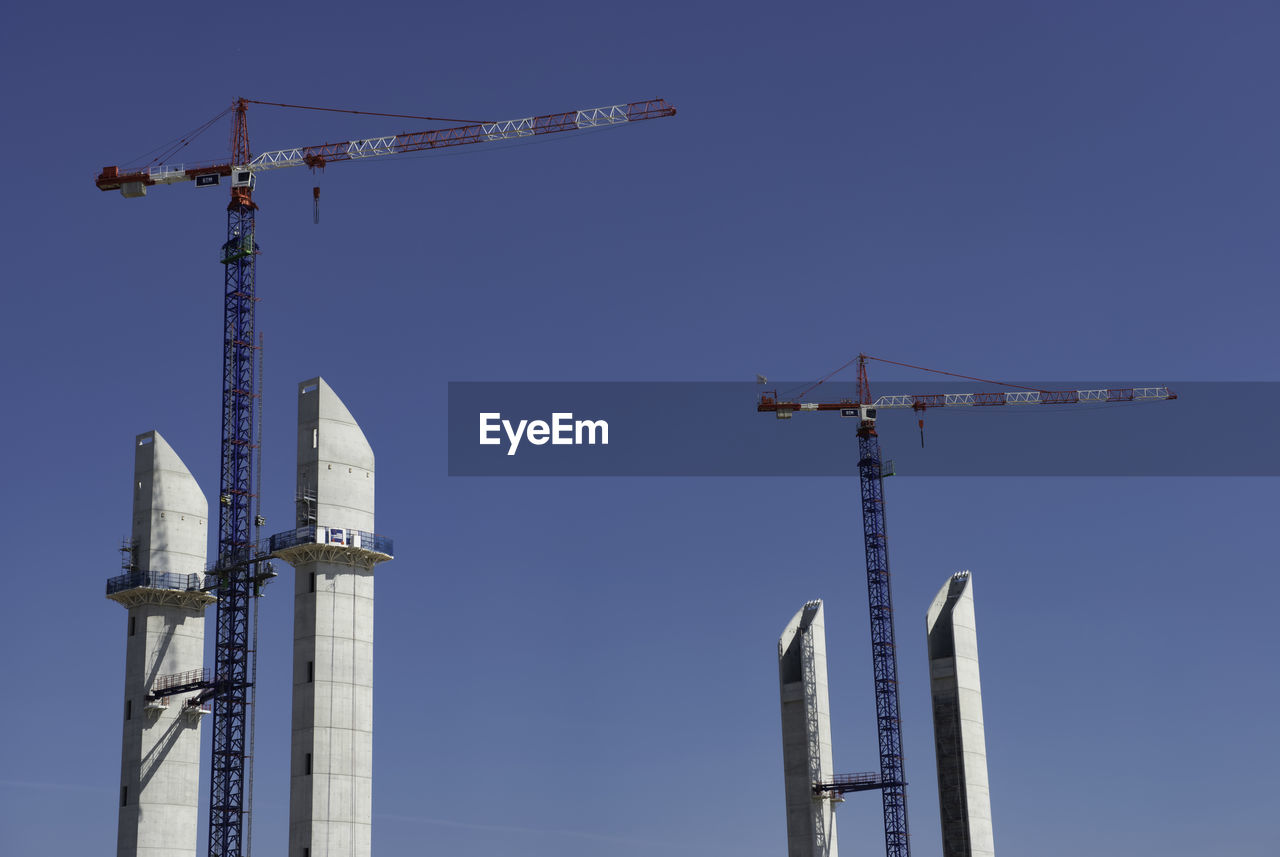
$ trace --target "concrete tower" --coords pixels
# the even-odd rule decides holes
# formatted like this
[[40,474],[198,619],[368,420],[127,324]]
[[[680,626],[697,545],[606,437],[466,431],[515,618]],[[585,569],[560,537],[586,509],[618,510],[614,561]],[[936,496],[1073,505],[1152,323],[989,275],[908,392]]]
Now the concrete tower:
[[125,573],[107,581],[106,596],[128,609],[117,857],[194,857],[197,840],[201,708],[183,705],[194,693],[163,696],[164,686],[200,679],[203,660],[205,607],[216,600],[202,590],[207,538],[207,500],[181,459],[157,432],[149,432],[136,436],[131,540],[125,549]]
[[994,851],[972,585],[969,571],[957,572],[939,591],[927,613],[928,646],[943,849],[943,857],[993,857]]
[[374,455],[361,430],[341,400],[321,378],[315,378],[298,385],[297,529],[271,537],[271,552],[295,567],[294,641],[291,770],[288,857],[368,857],[371,853],[373,688],[373,625],[374,565],[392,557],[391,541],[374,534]]
[[788,842],[788,857],[838,857],[833,799],[829,796],[815,796],[814,784],[832,782],[832,762],[823,605],[819,599],[807,603],[789,622],[779,640],[778,650]]

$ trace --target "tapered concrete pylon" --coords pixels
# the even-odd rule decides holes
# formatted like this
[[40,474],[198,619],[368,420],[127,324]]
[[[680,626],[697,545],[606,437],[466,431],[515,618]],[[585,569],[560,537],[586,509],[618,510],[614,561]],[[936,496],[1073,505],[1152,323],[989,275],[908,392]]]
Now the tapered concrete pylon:
[[373,625],[374,565],[392,558],[392,541],[374,533],[374,455],[361,429],[340,399],[321,378],[299,384],[296,529],[271,537],[271,552],[295,567],[293,707],[288,857],[368,857],[371,853],[373,696]]
[[815,784],[832,782],[832,759],[824,625],[822,601],[816,600],[807,603],[789,622],[779,640],[778,651],[788,843],[788,857],[834,857],[838,855],[833,795],[815,793]]
[[164,687],[199,679],[203,663],[204,611],[215,599],[202,589],[206,552],[208,516],[207,501],[186,466],[158,432],[139,434],[135,441],[132,530],[125,552],[123,573],[108,580],[105,596],[128,609],[117,857],[194,857],[196,849],[200,753],[199,729],[204,709],[184,705],[196,695],[194,691],[165,696]]
[[994,857],[994,852],[972,582],[968,571],[958,572],[941,588],[928,610],[927,621],[931,687],[943,851],[943,857]]

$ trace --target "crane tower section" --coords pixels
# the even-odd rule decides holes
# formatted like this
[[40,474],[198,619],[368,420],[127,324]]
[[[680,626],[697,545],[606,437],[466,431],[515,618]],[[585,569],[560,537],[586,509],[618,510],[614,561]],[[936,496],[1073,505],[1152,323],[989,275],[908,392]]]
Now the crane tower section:
[[[214,572],[217,578],[216,638],[212,701],[213,706],[209,841],[209,857],[238,857],[242,854],[250,672],[250,600],[254,594],[254,554],[252,536],[253,479],[255,450],[254,423],[256,392],[255,362],[257,343],[255,324],[257,246],[251,176],[242,185],[234,182],[227,211],[227,238],[222,247],[221,262],[224,267],[223,379],[217,560]],[[249,151],[245,100],[238,101],[233,126],[232,151],[235,158],[247,159]]]

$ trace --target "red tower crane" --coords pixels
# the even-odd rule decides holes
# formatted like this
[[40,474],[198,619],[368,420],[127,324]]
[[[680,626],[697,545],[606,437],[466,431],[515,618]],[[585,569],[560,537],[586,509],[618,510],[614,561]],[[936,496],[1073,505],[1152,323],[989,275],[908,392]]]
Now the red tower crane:
[[884,471],[875,423],[880,409],[911,409],[920,413],[930,408],[1088,404],[1164,400],[1178,398],[1167,386],[1053,391],[1004,384],[1010,392],[907,394],[872,397],[865,365],[870,360],[988,383],[999,383],[859,354],[857,358],[857,400],[801,401],[809,392],[855,361],[850,361],[801,392],[794,400],[780,400],[776,391],[761,394],[757,412],[773,412],[778,419],[790,419],[795,412],[826,411],[857,420],[861,496],[880,765],[879,776],[864,774],[841,777],[830,783],[813,783],[815,795],[877,789],[881,791],[887,857],[910,857],[904,757],[899,706],[896,647],[883,498]]
[[657,99],[492,122],[459,123],[449,127],[340,142],[273,150],[251,155],[248,146],[246,109],[249,104],[437,121],[458,122],[431,117],[291,105],[238,98],[231,109],[235,114],[231,160],[188,164],[154,164],[124,171],[118,166],[105,166],[94,182],[102,190],[118,190],[126,197],[144,197],[149,187],[193,180],[197,186],[217,185],[222,177],[230,177],[233,191],[242,190],[246,200],[250,199],[257,173],[280,168],[300,166],[323,169],[327,164],[479,143],[518,139],[547,134],[612,126],[649,119],[674,116],[677,110],[662,99]]
[[[260,346],[255,327],[257,245],[253,193],[258,172],[297,166],[323,168],[330,163],[618,125],[676,114],[676,109],[659,99],[493,122],[469,122],[428,117],[321,108],[237,99],[229,109],[214,117],[162,155],[166,158],[229,113],[233,114],[229,160],[191,164],[159,164],[160,158],[141,168],[104,167],[94,183],[101,190],[118,190],[126,197],[143,197],[149,187],[192,181],[197,187],[218,185],[222,178],[230,178],[227,230],[220,261],[224,268],[224,322],[221,453],[217,558],[209,573],[218,598],[214,670],[211,678],[189,677],[180,690],[201,690],[191,703],[213,702],[208,854],[212,857],[239,857],[247,852],[242,829],[251,798],[251,779],[246,776],[246,761],[252,742],[251,706],[256,643],[249,605],[272,573],[255,541],[261,516],[252,512],[256,495],[252,481],[258,440],[254,422],[257,399],[254,366]],[[449,122],[449,127],[342,142],[273,150],[253,155],[248,140],[247,105],[256,104]],[[318,187],[315,192],[318,223]]]

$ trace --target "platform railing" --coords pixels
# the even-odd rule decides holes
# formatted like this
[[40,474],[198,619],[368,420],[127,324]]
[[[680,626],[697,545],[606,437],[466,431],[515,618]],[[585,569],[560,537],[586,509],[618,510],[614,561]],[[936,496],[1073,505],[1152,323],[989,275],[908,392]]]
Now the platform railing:
[[154,697],[172,691],[176,688],[186,688],[196,685],[209,683],[213,678],[213,669],[204,667],[177,673],[164,675],[157,678],[151,693]]
[[[392,539],[383,535],[345,528],[313,525],[272,535],[269,541],[269,552],[274,553],[278,551],[302,545],[321,544],[354,547],[385,554],[389,556],[394,556],[394,543]],[[323,531],[322,538],[318,538],[319,531]]]
[[201,586],[200,575],[150,571],[134,571],[108,579],[106,586],[106,594],[110,595],[124,590],[136,588],[146,588],[185,591],[198,590]]

